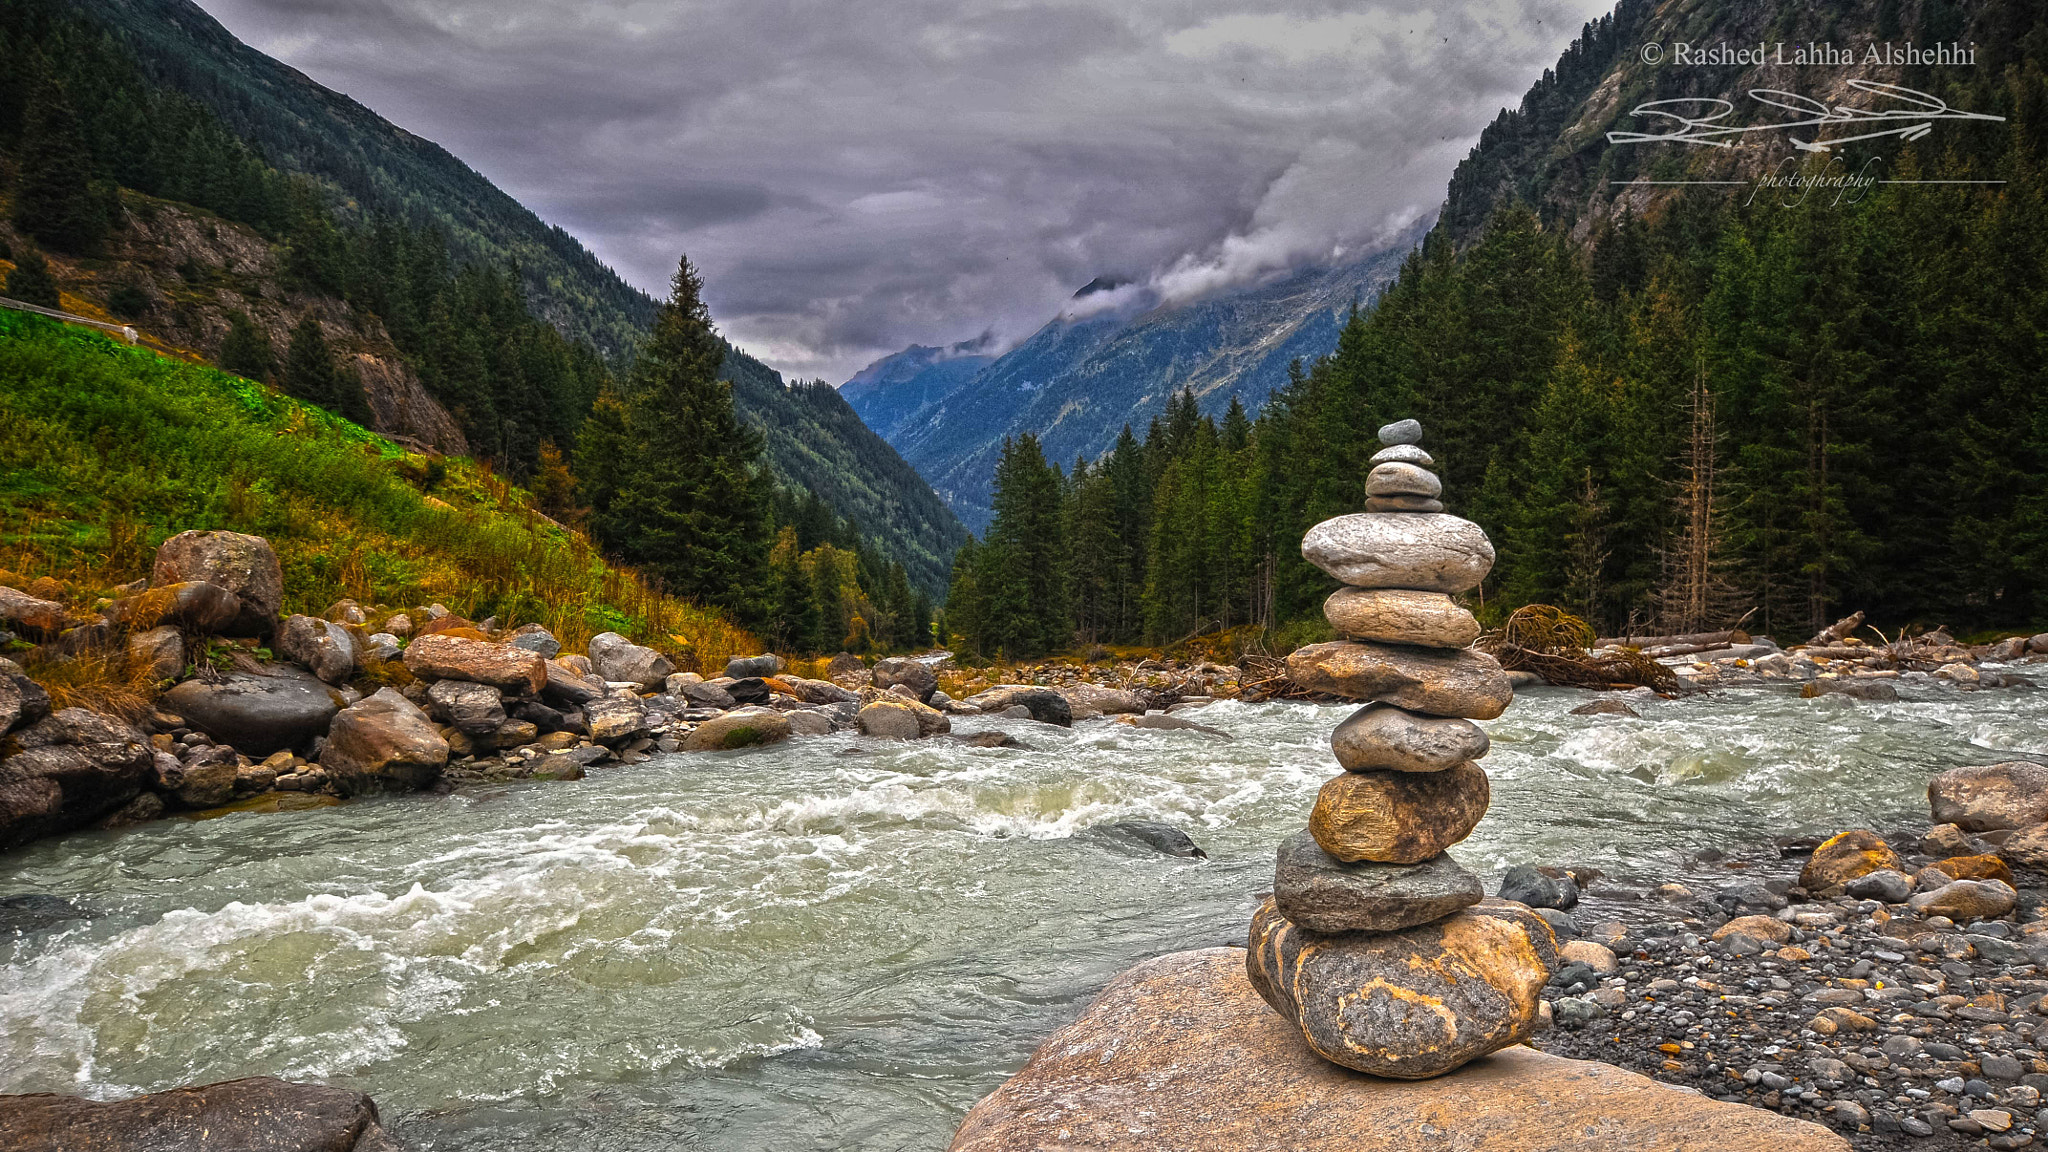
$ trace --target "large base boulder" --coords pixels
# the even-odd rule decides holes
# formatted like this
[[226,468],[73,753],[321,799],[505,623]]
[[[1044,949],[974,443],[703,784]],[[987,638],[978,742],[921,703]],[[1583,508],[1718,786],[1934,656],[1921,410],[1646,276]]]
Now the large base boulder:
[[1525,1041],[1536,1029],[1543,988],[1557,965],[1556,945],[1549,925],[1525,906],[1489,899],[1439,921],[1394,933],[1315,934],[1284,919],[1269,898],[1253,916],[1247,974],[1260,995],[1298,1028],[1318,1055],[1344,1066],[1387,1078],[1420,1079],[1442,1075],[1488,1053]]
[[1452,1076],[1416,1083],[1378,1079],[1332,1065],[1307,1049],[1297,1029],[1268,1010],[1246,978],[1242,950],[1216,947],[1147,960],[1117,977],[1076,1021],[1047,1039],[1021,1071],[971,1109],[950,1146],[951,1152],[1037,1152],[1052,1148],[1108,1152],[1846,1152],[1850,1145],[1825,1128],[1743,1105],[1722,1103],[1605,1064],[1565,1059],[1514,1046],[1477,1061]]
[[229,744],[242,754],[260,759],[278,751],[302,748],[312,737],[323,734],[342,705],[334,689],[295,667],[272,665],[264,674],[232,673],[216,680],[192,679],[176,685],[161,697],[165,706],[217,742]]
[[413,790],[432,783],[439,777],[449,758],[449,746],[426,713],[392,688],[385,688],[336,715],[319,761],[334,784],[345,794]]
[[53,1094],[0,1096],[0,1146],[15,1152],[399,1152],[401,1146],[383,1132],[374,1102],[368,1096],[348,1090],[258,1077],[104,1102]]

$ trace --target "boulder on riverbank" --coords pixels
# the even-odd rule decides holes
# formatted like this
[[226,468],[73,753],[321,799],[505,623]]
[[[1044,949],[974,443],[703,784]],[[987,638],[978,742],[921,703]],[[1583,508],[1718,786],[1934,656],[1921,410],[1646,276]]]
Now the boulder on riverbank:
[[342,705],[333,688],[294,666],[272,665],[261,674],[234,672],[216,680],[192,679],[177,685],[162,696],[163,705],[196,729],[250,757],[262,758],[280,750],[299,749],[324,732]]
[[336,715],[319,764],[344,795],[414,789],[431,784],[441,773],[449,757],[449,743],[439,734],[426,713],[393,689],[385,688]]
[[142,734],[123,722],[79,709],[63,709],[19,730],[6,743],[13,753],[0,762],[0,851],[37,838],[82,826],[132,800],[155,778],[155,757]]
[[2014,761],[1991,765],[1973,765],[1949,769],[1932,778],[1927,792],[1935,824],[1953,823],[1969,833],[2011,828],[2023,828],[2048,822],[2048,765],[2024,761]]
[[170,538],[160,546],[154,560],[150,583],[152,590],[196,580],[214,585],[238,597],[244,608],[240,619],[224,626],[224,632],[247,635],[268,634],[276,629],[283,598],[282,566],[268,541],[260,537],[225,531],[185,531]]
[[999,713],[1011,707],[1021,707],[1027,710],[1031,719],[1039,722],[1072,727],[1073,709],[1064,695],[1052,689],[1030,685],[998,685],[963,701],[986,713]]
[[343,1089],[258,1077],[104,1102],[56,1094],[0,1096],[0,1146],[15,1152],[400,1152],[401,1146],[383,1131],[374,1102],[367,1095]]
[[1245,975],[1245,952],[1232,947],[1159,956],[1125,972],[1071,1025],[1048,1039],[1019,1073],[972,1109],[950,1145],[952,1152],[1031,1152],[1054,1147],[1106,1152],[1228,1149],[1232,1152],[1400,1152],[1426,1148],[1569,1152],[1844,1152],[1849,1146],[1824,1128],[1745,1106],[1719,1103],[1598,1062],[1561,1059],[1516,1046],[1473,1063],[1451,1075],[1423,1082],[1383,1080],[1334,1066],[1311,1053],[1297,1030],[1265,1007]]

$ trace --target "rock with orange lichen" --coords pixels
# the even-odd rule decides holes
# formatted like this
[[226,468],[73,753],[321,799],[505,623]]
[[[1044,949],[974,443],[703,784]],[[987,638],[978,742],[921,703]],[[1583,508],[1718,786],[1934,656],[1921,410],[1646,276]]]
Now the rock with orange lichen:
[[2014,881],[2011,871],[2006,862],[1996,855],[1967,855],[1952,857],[1937,861],[1930,866],[1957,880],[1977,880],[1994,879],[2010,884]]
[[952,1152],[1041,1152],[1053,1148],[1106,1152],[1413,1152],[1420,1149],[1541,1152],[1847,1152],[1847,1142],[1819,1125],[1740,1104],[1722,1103],[1600,1062],[1566,1059],[1515,1045],[1467,1065],[1455,1075],[1419,1082],[1375,1078],[1327,1063],[1302,1044],[1299,1031],[1263,1005],[1246,978],[1244,953],[1219,947],[1145,960],[1116,978],[1076,1021],[1047,1039],[1021,1071],[971,1109],[950,1146]]
[[1481,1056],[1526,1040],[1537,1028],[1542,990],[1559,962],[1550,926],[1524,905],[1489,899],[1436,922],[1393,933],[1316,934],[1289,922],[1269,899],[1257,910],[1251,928],[1247,972],[1254,988],[1277,1012],[1300,1028],[1314,1052],[1343,1066],[1391,1079],[1419,1079],[1441,1075]]
[[1808,891],[1816,893],[1845,884],[1854,879],[1882,869],[1903,870],[1900,858],[1881,838],[1869,830],[1855,829],[1834,836],[1817,847],[1800,875],[1800,885]]
[[1449,847],[1465,839],[1485,813],[1491,798],[1487,773],[1469,761],[1439,773],[1343,772],[1322,786],[1308,822],[1311,833],[1326,852],[1342,861],[1411,864],[1433,859]]

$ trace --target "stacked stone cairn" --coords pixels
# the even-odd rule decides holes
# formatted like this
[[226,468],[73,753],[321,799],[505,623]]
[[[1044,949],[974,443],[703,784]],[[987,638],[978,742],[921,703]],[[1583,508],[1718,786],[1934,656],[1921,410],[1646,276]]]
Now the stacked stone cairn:
[[1449,1072],[1480,1056],[1526,1040],[1537,1026],[1543,988],[1558,962],[1549,925],[1522,904],[1484,899],[1480,882],[1445,850],[1469,835],[1490,804],[1489,779],[1476,763],[1489,749],[1488,735],[1472,721],[1500,717],[1513,697],[1509,680],[1492,657],[1469,647],[1481,631],[1471,614],[1451,598],[1478,586],[1493,564],[1494,550],[1478,525],[1442,512],[1441,487],[1414,420],[1384,426],[1367,484],[1367,511],[1321,522],[1304,536],[1303,556],[1345,584],[1324,605],[1328,620],[1346,640],[1303,647],[1288,658],[1289,678],[1310,690],[1368,702],[1334,730],[1332,745],[1343,772],[1322,787],[1306,828],[1279,846],[1274,893],[1254,914],[1247,963],[1251,983],[1275,1010],[1301,1028],[1311,1049],[1337,1064],[1383,1077],[1417,1080]]

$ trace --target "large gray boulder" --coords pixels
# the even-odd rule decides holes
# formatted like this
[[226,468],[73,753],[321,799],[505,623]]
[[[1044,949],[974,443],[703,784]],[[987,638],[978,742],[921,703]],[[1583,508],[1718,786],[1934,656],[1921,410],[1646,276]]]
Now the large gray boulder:
[[872,670],[872,683],[874,687],[886,691],[900,686],[909,690],[918,702],[928,704],[938,685],[937,674],[927,665],[911,658],[893,657],[876,662]]
[[1065,697],[1053,689],[1030,685],[999,685],[967,699],[964,703],[977,707],[984,713],[999,713],[1011,707],[1024,707],[1032,719],[1039,722],[1071,727],[1073,717],[1071,707]]
[[259,1077],[167,1091],[118,1101],[98,1102],[60,1094],[0,1095],[0,1146],[18,1152],[401,1152],[401,1147],[382,1130],[375,1105],[369,1097],[350,1090]]
[[647,711],[638,699],[621,696],[607,696],[587,702],[583,707],[590,740],[600,744],[614,744],[648,732]]
[[0,762],[0,852],[40,837],[80,827],[126,804],[154,779],[154,753],[141,732],[122,722],[81,709],[67,709],[51,714],[18,731],[5,745],[14,752]]
[[294,615],[286,620],[278,631],[276,645],[280,654],[310,671],[325,683],[336,685],[346,683],[354,674],[358,664],[354,640],[348,630],[340,624],[310,616]]
[[543,697],[553,703],[572,708],[579,707],[590,701],[605,696],[608,690],[601,679],[581,671],[564,660],[547,660],[544,667],[545,684],[542,690]]
[[502,696],[498,690],[488,685],[452,680],[441,680],[430,686],[427,693],[429,713],[435,718],[471,736],[495,733],[507,719]]
[[0,658],[0,737],[17,728],[32,724],[49,715],[51,702],[43,688],[28,677],[11,661]]
[[38,598],[13,588],[0,586],[0,628],[41,639],[53,638],[73,624],[63,604]]
[[788,719],[782,714],[766,708],[740,708],[700,724],[685,737],[682,747],[686,751],[697,752],[720,751],[774,743],[790,738],[791,729]]
[[278,751],[302,748],[310,739],[324,733],[343,703],[335,690],[310,674],[289,665],[269,665],[263,674],[231,673],[217,680],[191,679],[173,687],[161,697],[164,704],[193,727],[253,758],[262,758]]
[[734,656],[730,658],[723,674],[726,678],[737,679],[773,676],[782,670],[784,663],[780,656],[770,653],[749,657]]
[[864,735],[889,739],[916,739],[951,731],[950,720],[943,713],[908,697],[891,694],[860,708],[856,718],[857,727]]
[[592,638],[588,647],[589,657],[597,674],[606,682],[635,684],[645,691],[661,690],[674,668],[667,658],[651,648],[634,644],[616,633],[606,632]]
[[393,688],[384,688],[336,715],[318,763],[345,795],[408,790],[426,787],[439,777],[449,757],[449,747],[427,714]]
[[234,632],[268,633],[275,628],[282,604],[282,572],[276,554],[267,541],[259,537],[224,531],[185,531],[165,541],[157,552],[151,577],[152,588],[199,580],[221,587],[239,597],[248,609]]

